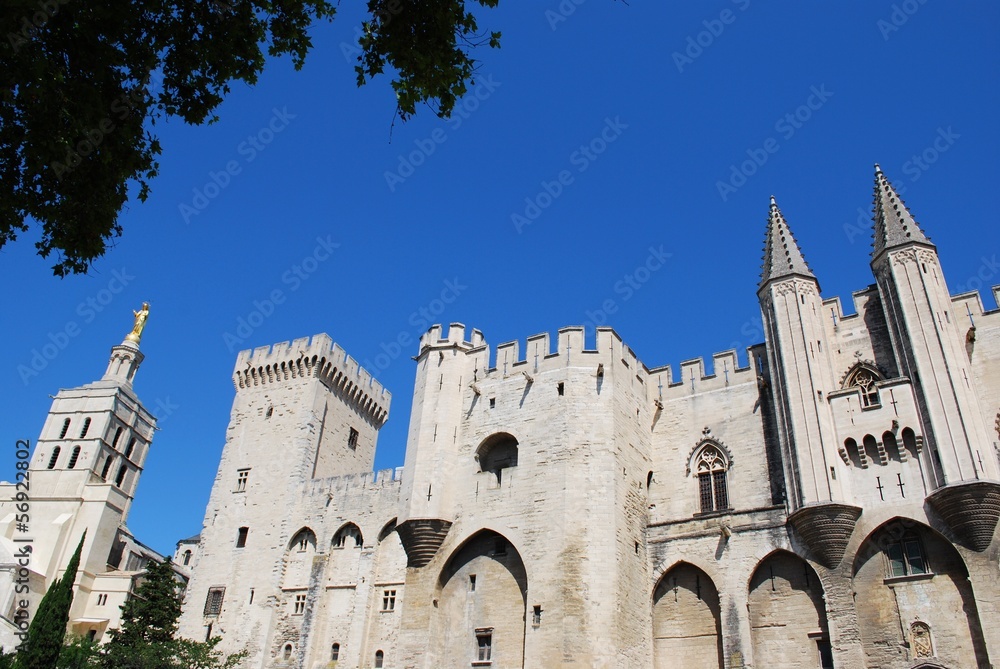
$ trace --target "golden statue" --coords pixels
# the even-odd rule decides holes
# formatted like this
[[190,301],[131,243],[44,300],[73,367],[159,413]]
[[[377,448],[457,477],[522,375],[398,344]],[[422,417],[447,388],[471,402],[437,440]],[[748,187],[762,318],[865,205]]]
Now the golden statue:
[[149,303],[145,301],[139,311],[133,311],[135,319],[134,326],[131,332],[125,338],[126,341],[132,342],[138,345],[140,341],[143,330],[144,330],[149,313]]

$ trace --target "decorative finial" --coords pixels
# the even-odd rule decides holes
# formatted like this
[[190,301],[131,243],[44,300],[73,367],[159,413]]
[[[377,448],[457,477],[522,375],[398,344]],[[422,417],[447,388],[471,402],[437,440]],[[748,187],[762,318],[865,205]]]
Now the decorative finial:
[[125,336],[125,341],[131,342],[137,345],[139,344],[149,313],[149,303],[145,301],[139,311],[133,311],[135,320],[132,331]]
[[770,205],[771,207],[775,207],[776,205],[776,201],[775,196],[771,195],[770,198]]
[[875,163],[874,167],[875,167],[876,174],[880,174],[883,172],[882,171],[878,163]]

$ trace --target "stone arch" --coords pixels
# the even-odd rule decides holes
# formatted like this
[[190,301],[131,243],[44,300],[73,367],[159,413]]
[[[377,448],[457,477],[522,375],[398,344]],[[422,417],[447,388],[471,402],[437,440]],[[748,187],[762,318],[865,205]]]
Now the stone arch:
[[811,566],[800,557],[785,550],[777,550],[765,557],[758,565],[750,579],[748,589],[748,608],[750,620],[754,666],[765,667],[802,668],[833,667],[823,588],[818,576]]
[[492,530],[484,529],[473,534],[453,551],[440,573],[436,589],[431,633],[432,645],[438,666],[448,667],[468,665],[470,657],[474,657],[481,635],[489,635],[491,669],[523,668],[528,579],[525,566],[519,552],[506,537]]
[[888,459],[900,462],[905,461],[905,452],[901,450],[897,439],[894,433],[890,431],[885,431],[882,435],[882,443]]
[[653,592],[652,611],[654,669],[669,669],[680,666],[696,669],[719,669],[724,668],[719,594],[711,578],[701,569],[687,562],[680,562],[671,567],[661,578]]
[[310,551],[315,552],[317,544],[316,536],[312,529],[307,526],[302,528],[292,536],[287,547],[287,551],[292,551],[305,552]]
[[336,532],[332,541],[332,547],[336,549],[345,548],[361,548],[363,545],[363,536],[359,527],[353,522],[346,523]]
[[504,470],[518,465],[519,443],[514,436],[506,432],[497,432],[486,438],[475,451],[475,458],[478,462],[480,471],[492,473],[497,487],[503,486]]
[[282,584],[282,588],[304,588],[310,586],[313,558],[316,554],[317,542],[315,533],[308,527],[302,527],[292,536],[287,545],[284,559]]
[[852,581],[860,625],[862,647],[869,666],[888,666],[918,660],[909,637],[913,624],[920,623],[932,631],[935,659],[949,666],[969,666],[973,657],[977,666],[988,666],[981,624],[966,566],[960,554],[947,539],[925,524],[909,518],[894,517],[872,530],[860,545],[852,565]]
[[858,387],[863,407],[876,406],[880,405],[877,383],[883,380],[884,376],[872,362],[860,361],[851,367],[845,375],[842,382],[842,388]]
[[376,575],[376,582],[382,582],[402,580],[401,576],[405,577],[407,561],[407,557],[400,538],[396,530],[397,519],[393,518],[379,532],[377,540],[376,565],[375,571]]

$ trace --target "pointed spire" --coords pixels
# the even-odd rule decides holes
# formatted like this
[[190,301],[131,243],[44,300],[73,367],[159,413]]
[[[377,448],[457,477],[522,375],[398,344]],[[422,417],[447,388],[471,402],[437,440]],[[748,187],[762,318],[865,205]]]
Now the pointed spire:
[[762,272],[760,287],[762,288],[772,280],[791,275],[803,276],[815,280],[815,277],[805,260],[799,247],[772,195],[770,199],[769,218],[765,242]]
[[873,257],[878,255],[885,249],[898,247],[910,243],[932,244],[916,222],[892,185],[885,176],[877,162],[875,166],[874,207],[874,230]]

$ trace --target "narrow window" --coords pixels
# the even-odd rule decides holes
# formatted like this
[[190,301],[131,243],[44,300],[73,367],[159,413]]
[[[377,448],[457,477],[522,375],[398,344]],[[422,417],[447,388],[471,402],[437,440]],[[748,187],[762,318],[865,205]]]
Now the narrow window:
[[125,458],[130,458],[134,450],[136,442],[136,438],[132,437],[129,441],[124,454]]
[[105,462],[102,472],[101,476],[102,480],[106,481],[112,464],[112,457],[109,455]]
[[70,426],[71,419],[67,417],[64,421],[59,438],[61,439],[65,437],[67,433]]
[[206,643],[210,641],[212,637],[213,625],[214,624],[210,623],[206,626],[206,636],[205,641]]
[[221,613],[221,609],[225,591],[224,587],[209,588],[204,609],[204,615],[209,616],[217,616]]
[[728,462],[720,450],[708,444],[697,457],[697,472],[699,491],[699,503],[701,512],[706,513],[724,510],[729,508],[727,477]]
[[127,470],[127,466],[123,464],[120,468],[116,477],[115,481],[115,485],[120,488],[122,487]]
[[248,604],[252,604],[254,600],[254,596],[255,592],[254,588],[251,588],[249,592],[249,599]]
[[73,469],[78,461],[81,450],[81,446],[76,445],[73,450],[68,465],[68,469]]
[[60,454],[61,448],[57,445],[53,450],[53,451],[47,466],[48,469],[54,469]]
[[112,444],[112,448],[117,448],[117,445],[122,435],[123,431],[123,427],[118,427],[115,433]]
[[473,593],[476,589],[476,576],[477,575],[473,574],[469,576],[469,591]]
[[247,527],[240,527],[238,530],[238,535],[236,543],[236,548],[242,548],[246,546],[248,536],[249,528]]
[[306,605],[306,594],[296,594],[294,602],[294,615],[300,615],[304,614]]
[[396,594],[396,590],[384,590],[383,596],[383,600],[382,611],[393,611],[395,607]]
[[293,648],[291,644],[285,644],[283,652],[283,659],[286,660],[292,659],[291,658]]
[[490,398],[489,401],[489,405],[491,409],[496,407],[496,399],[494,398]]
[[191,557],[192,559],[192,551],[189,549],[184,552],[183,557],[183,565],[186,566],[190,565]]
[[563,382],[559,382],[557,385],[557,392],[559,396],[563,396],[564,394],[565,387]]
[[476,662],[490,662],[492,658],[492,628],[487,629],[476,629],[477,649]]
[[335,662],[339,660],[340,648],[340,643],[333,643],[331,649],[331,655],[330,659]]
[[237,471],[236,492],[245,492],[248,480],[249,473],[250,469],[242,469]]
[[359,433],[355,428],[350,428],[348,443],[349,448],[356,449],[357,445],[358,445]]
[[540,605],[534,605],[533,607],[532,622],[533,626],[537,627],[540,626],[541,620],[542,609]]
[[81,430],[80,438],[84,438],[88,432],[92,421],[93,420],[89,417],[85,419],[84,424]]
[[96,640],[97,630],[95,629],[90,629],[88,632],[88,638],[91,642]]
[[377,650],[375,656],[375,660],[374,665],[375,669],[382,669],[384,665],[384,654],[382,650]]
[[273,415],[273,407],[269,407],[266,412],[265,418],[268,419]]

